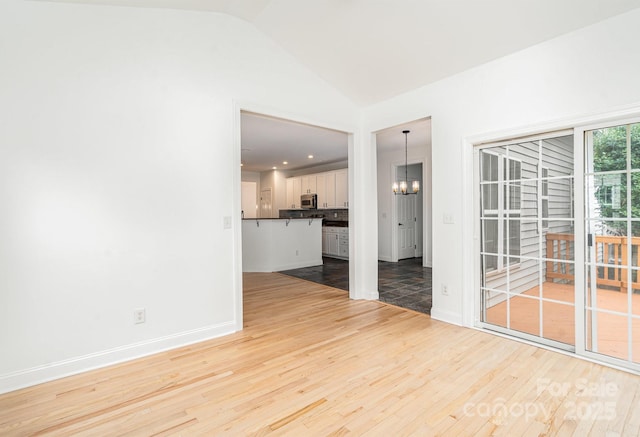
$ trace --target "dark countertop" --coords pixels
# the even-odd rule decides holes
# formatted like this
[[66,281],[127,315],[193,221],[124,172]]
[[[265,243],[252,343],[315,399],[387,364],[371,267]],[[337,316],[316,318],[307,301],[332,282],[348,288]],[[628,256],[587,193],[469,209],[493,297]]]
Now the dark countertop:
[[293,217],[289,218],[243,218],[242,221],[250,221],[283,220],[322,220],[322,226],[329,227],[348,227],[348,221],[332,221],[324,219],[321,219],[313,217]]
[[324,219],[323,224],[323,226],[328,227],[348,227],[348,221],[332,221]]
[[310,217],[292,217],[288,218],[242,218],[242,220],[252,221],[261,220],[309,220],[312,218]]

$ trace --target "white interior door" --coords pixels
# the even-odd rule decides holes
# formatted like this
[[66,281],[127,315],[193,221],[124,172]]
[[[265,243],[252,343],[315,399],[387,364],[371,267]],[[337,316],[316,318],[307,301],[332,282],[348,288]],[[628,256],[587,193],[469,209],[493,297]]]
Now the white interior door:
[[256,218],[257,216],[258,208],[256,200],[257,194],[257,183],[249,181],[242,181],[241,186],[241,194],[242,214],[243,218]]
[[415,258],[416,250],[416,195],[398,195],[396,204],[397,206],[398,230],[398,259]]
[[260,218],[268,218],[272,217],[272,197],[271,188],[268,188],[261,191],[260,200]]

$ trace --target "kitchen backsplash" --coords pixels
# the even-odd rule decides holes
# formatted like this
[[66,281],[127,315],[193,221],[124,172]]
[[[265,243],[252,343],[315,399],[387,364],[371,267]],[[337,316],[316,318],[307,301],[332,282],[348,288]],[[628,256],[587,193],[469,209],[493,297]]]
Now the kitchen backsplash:
[[297,218],[301,217],[308,218],[324,218],[331,221],[343,221],[348,222],[348,209],[279,209],[279,218]]

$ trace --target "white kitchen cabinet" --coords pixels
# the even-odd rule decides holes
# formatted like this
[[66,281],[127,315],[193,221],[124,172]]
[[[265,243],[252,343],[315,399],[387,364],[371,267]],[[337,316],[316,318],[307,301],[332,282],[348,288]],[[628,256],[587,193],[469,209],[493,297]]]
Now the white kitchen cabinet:
[[322,255],[324,255],[328,253],[328,247],[329,247],[327,234],[328,235],[327,229],[326,227],[322,227],[322,236],[321,251]]
[[313,174],[314,175],[306,175],[300,177],[301,183],[301,194],[317,194],[317,175]]
[[338,234],[339,238],[338,237],[339,244],[338,251],[338,255],[342,258],[348,259],[349,255],[349,241],[348,228],[341,228]]
[[339,234],[337,233],[332,233],[332,235],[328,243],[329,243],[328,248],[328,254],[332,256],[338,256],[339,254]]
[[300,177],[295,177],[291,178],[286,178],[286,202],[287,208],[295,209],[301,207],[300,203],[301,193],[301,181]]
[[348,169],[343,169],[335,172],[335,208],[349,208],[348,187]]
[[335,227],[325,226],[322,231],[322,252],[323,256],[345,259],[348,259],[349,255],[349,244],[348,227]]
[[348,208],[348,169],[341,169],[343,170],[332,171],[316,174],[287,178],[286,183],[286,202],[287,208],[300,208],[300,198],[301,194],[317,194],[317,209],[324,209]]
[[320,173],[316,177],[317,195],[318,209],[335,208],[335,172]]

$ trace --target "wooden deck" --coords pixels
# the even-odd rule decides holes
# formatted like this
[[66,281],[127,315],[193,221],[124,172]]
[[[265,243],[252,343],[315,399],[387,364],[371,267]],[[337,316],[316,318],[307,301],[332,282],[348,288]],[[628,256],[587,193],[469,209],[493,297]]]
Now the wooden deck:
[[[623,359],[628,359],[628,351],[627,318],[600,312],[598,316],[598,352],[611,356]],[[543,337],[573,345],[575,336],[575,314],[573,306],[543,302]],[[510,312],[511,316],[511,328],[523,332],[539,336],[539,327],[540,305],[538,300],[517,297],[511,300]],[[628,305],[628,294],[622,291],[597,288],[597,307],[603,309],[621,312],[626,312]],[[565,302],[574,303],[574,286],[549,282],[544,282],[542,288],[542,297]],[[502,302],[487,310],[487,322],[506,327],[506,302]],[[640,323],[633,325],[633,356],[635,362],[640,362]],[[640,314],[640,295],[634,293],[631,297],[634,314]],[[521,294],[537,297],[541,295],[539,287],[534,287]]]
[[236,334],[21,390],[0,396],[0,436],[45,435],[141,435],[290,435],[299,436],[382,435],[403,436],[576,435],[638,435],[640,431],[640,380],[637,376],[478,331],[434,321],[429,316],[373,301],[350,301],[342,291],[279,274],[246,274],[245,279],[245,330]]

